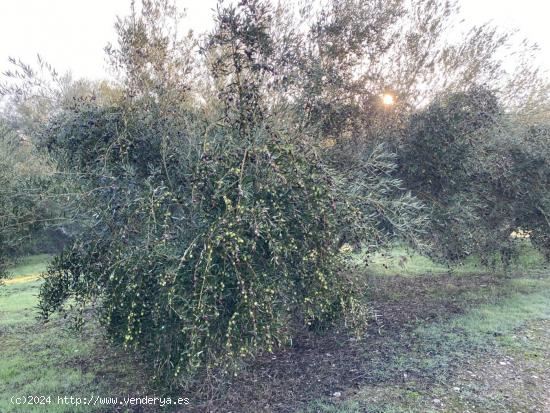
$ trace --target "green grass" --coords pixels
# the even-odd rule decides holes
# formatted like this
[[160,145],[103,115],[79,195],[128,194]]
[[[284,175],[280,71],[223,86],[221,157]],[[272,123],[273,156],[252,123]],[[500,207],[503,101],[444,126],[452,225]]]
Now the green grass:
[[471,337],[504,336],[511,333],[516,329],[522,326],[528,321],[538,319],[550,319],[550,279],[545,279],[541,280],[529,280],[528,284],[531,288],[540,290],[540,292],[528,294],[517,294],[496,304],[478,306],[466,315],[452,320],[447,326],[449,329],[460,329],[464,335]]
[[[104,344],[98,326],[92,322],[86,331],[78,334],[69,328],[69,323],[59,317],[45,324],[37,319],[37,295],[41,280],[36,280],[7,285],[0,291],[0,336],[2,343],[0,347],[0,412],[5,413],[17,412],[26,413],[40,412],[45,413],[112,411],[112,408],[57,404],[57,396],[87,397],[92,394],[103,396],[123,396],[136,393],[140,388],[138,374],[130,369],[126,357],[117,358],[113,349],[108,354],[102,353],[101,348]],[[11,271],[13,275],[21,277],[36,274],[46,267],[49,257],[43,255],[28,258]],[[51,396],[52,403],[48,405],[15,405],[10,403],[11,396],[21,397],[30,395]]]
[[[523,272],[535,269],[539,269],[546,265],[543,255],[532,247],[531,243],[527,240],[517,240],[519,253],[518,259],[507,268],[501,266],[493,267],[481,264],[479,258],[474,256],[468,258],[462,262],[452,265],[434,262],[429,258],[402,246],[396,246],[390,250],[373,254],[368,260],[368,272],[372,274],[392,276],[399,275],[413,277],[425,275],[433,275],[451,273],[457,275],[461,275],[496,271],[506,273],[517,271]],[[356,263],[363,262],[365,258],[363,254],[356,254],[355,259]]]
[[51,256],[47,254],[40,254],[22,258],[18,264],[14,267],[9,269],[9,276],[12,278],[21,276],[32,275],[38,275],[46,270],[50,260],[51,260]]
[[[32,405],[18,406],[10,404],[10,398],[32,395],[50,396],[56,400],[58,395],[77,395],[90,390],[94,377],[93,373],[83,371],[79,366],[79,359],[91,355],[91,343],[85,344],[63,326],[59,319],[47,326],[36,320],[37,293],[41,281],[35,281],[6,286],[0,297],[0,329],[3,344],[0,348],[0,411],[4,413],[13,412],[77,412],[92,411],[81,406],[63,406],[56,403],[48,406]],[[29,269],[40,268],[40,262],[36,260],[27,264],[13,272],[23,275],[29,275]]]

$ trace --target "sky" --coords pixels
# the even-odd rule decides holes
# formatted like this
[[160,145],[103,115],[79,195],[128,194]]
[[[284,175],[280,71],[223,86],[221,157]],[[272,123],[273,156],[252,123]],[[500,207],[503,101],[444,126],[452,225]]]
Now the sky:
[[[9,68],[8,57],[20,58],[27,63],[35,63],[38,53],[59,72],[71,71],[76,78],[83,77],[95,79],[105,78],[106,68],[104,48],[109,42],[114,43],[116,39],[114,25],[117,15],[128,15],[130,10],[130,0],[0,0],[0,72],[4,72]],[[212,12],[216,5],[216,0],[177,0],[178,4],[185,8],[189,17],[185,22],[189,28],[200,31],[208,27],[207,22],[211,21]]]
[[[130,0],[0,0],[0,73],[9,69],[8,56],[19,58],[28,63],[35,63],[37,52],[60,72],[71,71],[76,78],[82,77],[98,79],[106,77],[106,65],[104,49],[107,43],[115,41],[114,23],[117,15],[126,15],[129,11]],[[538,43],[541,48],[537,63],[550,72],[550,25],[547,20],[550,15],[550,0],[460,0],[463,18],[470,24],[479,24],[490,21],[495,25],[508,29],[518,29],[523,37]],[[184,24],[197,31],[203,31],[209,27],[216,0],[177,0],[177,3],[188,11],[188,17]]]

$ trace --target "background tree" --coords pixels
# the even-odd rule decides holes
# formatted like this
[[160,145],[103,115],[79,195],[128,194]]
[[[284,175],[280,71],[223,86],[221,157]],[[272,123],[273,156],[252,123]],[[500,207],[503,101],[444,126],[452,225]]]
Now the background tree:
[[[495,92],[504,106],[522,113],[528,105],[535,112],[548,101],[548,83],[531,61],[537,47],[525,41],[519,43],[514,33],[502,32],[489,25],[471,28],[459,21],[459,3],[440,0],[378,1],[335,0],[324,2],[316,7],[295,8],[287,6],[279,9],[277,28],[280,48],[276,50],[277,84],[283,94],[294,104],[296,125],[308,132],[304,134],[314,140],[329,138],[335,143],[328,152],[343,165],[363,148],[368,152],[382,141],[395,143],[403,132],[409,115],[418,107],[426,104],[441,93],[465,92],[474,84],[484,85]],[[383,106],[380,95],[387,93],[394,97],[394,105]],[[503,65],[513,53],[516,66]]]
[[498,218],[501,226],[503,222],[508,223],[508,231],[522,231],[529,236],[533,244],[548,258],[550,251],[549,235],[550,231],[550,206],[549,201],[550,193],[550,155],[548,150],[550,139],[548,124],[536,124],[529,126],[518,124],[511,119],[499,134],[493,134],[484,147],[484,151],[488,156],[488,168],[495,199],[494,203],[506,211],[506,215],[501,212]]
[[4,123],[0,122],[0,249],[0,261],[4,266],[12,260],[23,251],[28,251],[35,238],[45,226],[54,222],[56,218],[51,209],[51,202],[47,196],[47,189],[52,177],[53,169],[44,157],[38,154],[32,144],[27,141],[22,141],[14,131]]
[[90,100],[101,106],[107,105],[120,98],[120,90],[109,81],[92,81],[85,79],[74,79],[70,72],[61,74],[39,55],[35,66],[13,58],[9,58],[12,68],[4,73],[4,80],[0,85],[0,96],[2,104],[2,110],[1,117],[10,127],[22,136],[36,143],[43,125],[53,116],[64,110],[70,109],[78,105],[83,101]]
[[532,233],[532,239],[544,254],[548,254],[547,238],[543,234],[548,233],[548,172],[549,160],[545,147],[549,144],[547,129],[543,125],[527,127],[506,111],[493,92],[484,88],[474,87],[467,92],[443,95],[426,108],[411,117],[406,137],[399,149],[400,172],[406,186],[431,209],[430,236],[434,238],[435,254],[440,258],[457,261],[475,253],[487,262],[498,251],[503,261],[508,262],[514,255],[514,240],[510,237],[514,231],[523,230]]

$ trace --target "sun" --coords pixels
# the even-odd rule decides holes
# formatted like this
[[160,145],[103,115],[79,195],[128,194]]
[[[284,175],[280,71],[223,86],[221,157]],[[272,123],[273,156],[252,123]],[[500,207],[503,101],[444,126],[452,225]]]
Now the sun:
[[384,105],[389,105],[387,106],[394,105],[395,101],[395,99],[393,95],[389,94],[384,94],[382,97],[382,101]]

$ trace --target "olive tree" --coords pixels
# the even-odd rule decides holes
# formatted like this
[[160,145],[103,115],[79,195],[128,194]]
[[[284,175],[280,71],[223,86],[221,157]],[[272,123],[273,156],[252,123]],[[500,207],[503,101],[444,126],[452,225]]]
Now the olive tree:
[[33,237],[50,222],[55,221],[55,217],[52,213],[48,199],[44,196],[48,187],[53,169],[43,156],[39,155],[34,147],[30,142],[23,140],[5,123],[1,122],[0,127],[0,249],[0,261],[4,266],[17,255],[24,246],[32,242]]
[[543,124],[527,125],[505,110],[494,92],[482,87],[473,87],[467,92],[442,95],[425,109],[414,114],[410,119],[406,136],[399,148],[400,175],[409,189],[430,208],[429,237],[433,239],[434,255],[439,258],[454,261],[460,260],[471,254],[477,254],[486,262],[495,257],[496,252],[506,264],[516,253],[512,233],[521,230],[531,235],[532,242],[548,256],[548,188],[549,158],[547,148],[549,142],[548,129]]
[[[218,98],[204,110],[187,101],[189,94],[178,95],[178,105],[170,108],[162,93],[136,97],[133,82],[128,83],[128,96],[117,106],[108,108],[86,107],[62,114],[49,124],[47,145],[65,170],[78,172],[85,190],[78,198],[87,228],[74,243],[53,261],[41,290],[40,305],[45,318],[62,307],[72,297],[83,311],[92,302],[110,337],[116,342],[136,350],[153,365],[156,378],[169,383],[199,371],[230,366],[243,357],[270,351],[289,342],[301,328],[322,329],[337,321],[354,328],[363,328],[366,318],[361,281],[347,271],[345,255],[340,251],[341,217],[356,213],[335,189],[336,179],[315,153],[277,124],[277,112],[266,101],[267,80],[273,70],[268,63],[274,40],[269,36],[270,10],[264,2],[254,0],[218,10],[217,28],[202,48]],[[145,35],[139,38],[146,43],[150,38]]]

